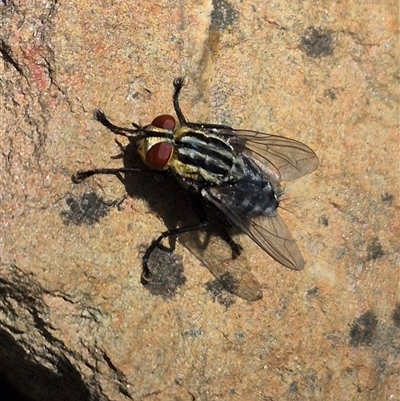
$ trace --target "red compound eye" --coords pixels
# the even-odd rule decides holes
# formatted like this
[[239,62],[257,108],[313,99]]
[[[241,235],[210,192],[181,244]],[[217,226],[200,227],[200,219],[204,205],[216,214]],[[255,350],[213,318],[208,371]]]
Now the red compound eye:
[[160,115],[158,116],[153,120],[151,125],[152,125],[159,128],[170,130],[174,130],[176,125],[175,119],[173,116],[164,114],[166,115]]
[[157,170],[163,170],[167,164],[171,157],[173,149],[173,147],[170,143],[166,142],[158,142],[151,147],[146,153],[146,165],[151,168]]

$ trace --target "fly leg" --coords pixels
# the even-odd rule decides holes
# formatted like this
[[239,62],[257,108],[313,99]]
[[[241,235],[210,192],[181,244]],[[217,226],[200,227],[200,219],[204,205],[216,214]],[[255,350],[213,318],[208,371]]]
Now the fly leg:
[[168,230],[164,232],[155,240],[151,244],[147,249],[143,257],[142,262],[142,273],[141,280],[142,284],[146,284],[152,280],[152,274],[148,266],[148,261],[152,252],[154,251],[154,249],[160,246],[162,240],[171,236],[182,234],[187,232],[194,231],[198,230],[208,225],[207,213],[206,212],[200,198],[193,194],[190,199],[193,209],[200,221],[196,224],[191,225]]
[[179,95],[181,90],[184,85],[184,78],[180,77],[177,77],[173,82],[174,87],[173,102],[174,108],[180,124],[182,126],[187,125],[187,121],[182,112],[181,108],[179,104]]
[[150,173],[151,175],[151,172],[142,171],[141,169],[135,168],[97,168],[99,169],[85,170],[87,171],[83,170],[78,171],[72,175],[72,181],[77,184],[94,175],[99,174],[119,175],[121,173],[137,172],[144,173]]
[[[151,244],[147,249],[142,260],[142,282],[144,285],[152,280],[152,274],[148,266],[148,262],[152,252],[161,245],[162,240],[171,236],[182,234],[187,232],[199,230],[209,224],[207,213],[204,207],[203,199],[193,194],[192,195],[190,200],[193,209],[199,220],[199,223],[165,231],[155,240]],[[232,225],[225,215],[224,215],[217,209],[215,212],[217,218],[221,221],[222,225],[220,233],[221,237],[230,247],[232,251],[232,258],[235,259],[242,253],[242,247],[234,241],[228,233],[227,228],[231,227]],[[214,209],[213,205],[207,202],[207,205]]]
[[242,246],[234,241],[228,232],[225,226],[222,229],[221,238],[231,247],[232,253],[232,259],[237,259],[235,258],[239,257],[243,250]]
[[134,123],[131,124],[136,128],[133,129],[125,128],[117,126],[110,122],[103,111],[99,109],[96,109],[94,115],[95,119],[98,121],[115,134],[127,137],[129,138],[131,136],[126,134],[136,135],[141,128],[143,128],[139,125]]
[[[142,171],[141,169],[124,167],[125,168],[101,168],[84,171],[81,170],[76,172],[72,177],[72,181],[75,183],[79,183],[91,176],[98,174],[112,174],[117,176],[121,173],[137,172],[146,173],[150,172]],[[136,129],[125,128],[117,126],[110,122],[103,111],[99,109],[97,109],[94,114],[94,118],[115,134],[123,136],[131,139],[131,135],[126,135],[129,134],[136,135],[142,127],[134,123],[132,123]],[[122,146],[117,140],[117,143],[121,149]]]
[[228,126],[219,124],[195,123],[187,121],[187,120],[183,114],[179,102],[179,95],[181,90],[184,85],[184,78],[180,77],[173,80],[174,89],[173,102],[175,111],[181,126],[185,126],[193,128],[214,129],[222,129],[232,131],[232,128]]

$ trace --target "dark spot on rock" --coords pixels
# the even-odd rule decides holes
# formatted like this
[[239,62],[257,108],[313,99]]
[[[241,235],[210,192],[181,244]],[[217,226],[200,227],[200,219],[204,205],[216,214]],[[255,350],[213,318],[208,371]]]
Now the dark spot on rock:
[[351,326],[350,331],[350,346],[357,347],[361,345],[365,345],[370,346],[374,336],[376,329],[378,321],[377,317],[371,312],[367,311],[359,317],[354,320]]
[[337,97],[336,92],[333,88],[329,88],[324,91],[324,95],[330,99],[332,100],[336,100]]
[[221,0],[212,0],[213,7],[213,11],[211,13],[211,28],[218,31],[223,31],[233,24],[233,23],[237,21],[239,14],[227,1]]
[[318,383],[319,382],[317,376],[313,374],[309,374],[311,375],[306,375],[304,378],[306,384],[310,389],[315,390],[319,388]]
[[386,192],[387,193],[382,194],[381,197],[382,202],[386,203],[390,205],[392,204],[394,197],[394,195]]
[[326,227],[329,226],[329,220],[324,216],[320,216],[318,220],[318,222],[322,225]]
[[348,249],[346,248],[340,248],[342,249],[338,249],[337,254],[337,258],[340,259],[341,259],[348,254]]
[[294,382],[290,383],[289,388],[289,392],[293,393],[297,393],[298,391],[298,385],[296,381],[292,381]]
[[241,332],[236,332],[235,331],[234,336],[237,341],[242,341],[246,336],[244,332],[240,331]]
[[66,198],[66,202],[69,209],[60,213],[61,218],[66,225],[70,224],[91,226],[99,222],[100,219],[106,216],[113,205],[105,202],[103,198],[99,197],[95,192],[88,192],[77,198],[70,196]]
[[325,57],[333,54],[333,43],[332,36],[330,32],[319,29],[309,26],[300,40],[300,48],[305,52],[307,56],[315,58]]
[[227,291],[219,280],[216,279],[206,283],[206,289],[211,295],[214,302],[217,302],[224,306],[228,309],[231,305],[235,303],[235,296],[231,293]]
[[227,272],[228,273],[224,273],[220,278],[220,281],[222,285],[227,291],[232,292],[237,286],[237,281],[235,277],[231,274]]
[[190,329],[184,332],[183,335],[187,337],[196,338],[202,337],[204,335],[205,331],[199,328],[190,328]]
[[332,206],[341,211],[342,209],[340,205],[335,202],[330,202]]
[[394,325],[398,328],[400,328],[400,303],[397,303],[392,314],[392,317]]
[[377,237],[372,240],[372,241],[367,247],[367,259],[368,261],[375,260],[381,258],[385,254],[379,241]]
[[312,298],[318,296],[319,292],[319,288],[316,286],[308,290],[307,291],[306,293],[308,297]]
[[182,263],[182,258],[173,252],[161,250],[157,248],[152,253],[149,262],[149,267],[152,274],[152,280],[145,285],[145,288],[153,295],[160,296],[164,299],[168,299],[174,297],[176,294],[178,289],[186,283],[186,278],[183,273],[184,271]]

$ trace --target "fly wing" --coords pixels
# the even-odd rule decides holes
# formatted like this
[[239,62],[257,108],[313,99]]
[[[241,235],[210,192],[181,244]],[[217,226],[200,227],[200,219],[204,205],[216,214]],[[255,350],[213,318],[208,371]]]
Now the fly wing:
[[285,223],[276,210],[273,214],[267,215],[261,215],[250,217],[241,213],[234,205],[235,204],[229,197],[229,192],[224,191],[224,188],[213,187],[204,192],[205,197],[214,204],[236,225],[266,252],[277,261],[288,268],[296,270],[300,270],[304,268],[305,262],[302,255]]
[[317,169],[319,161],[314,151],[304,144],[298,141],[284,137],[253,131],[223,128],[217,130],[218,134],[227,137],[228,142],[239,151],[244,153],[254,159],[268,180],[273,182],[288,181],[294,180],[302,176],[310,173]]

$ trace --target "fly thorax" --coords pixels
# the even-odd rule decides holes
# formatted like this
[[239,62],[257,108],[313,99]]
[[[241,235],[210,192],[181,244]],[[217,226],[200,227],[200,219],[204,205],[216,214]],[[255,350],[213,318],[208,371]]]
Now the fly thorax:
[[188,132],[176,142],[177,150],[176,155],[177,161],[182,167],[186,166],[187,171],[195,172],[197,180],[206,182],[210,184],[221,184],[236,181],[243,177],[245,170],[245,165],[243,159],[237,155],[232,146],[226,141],[217,136],[201,131]]

